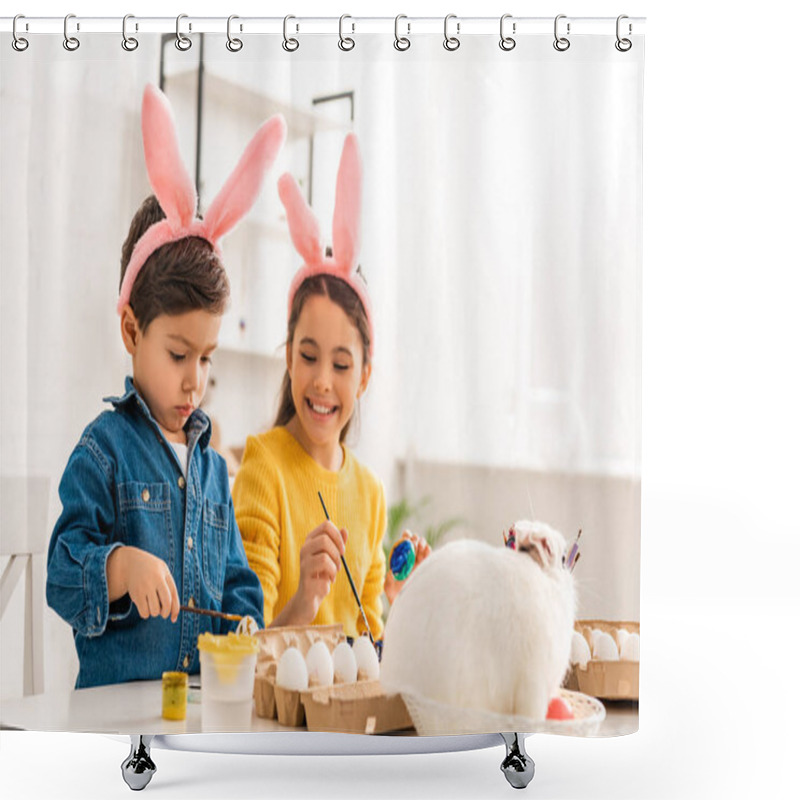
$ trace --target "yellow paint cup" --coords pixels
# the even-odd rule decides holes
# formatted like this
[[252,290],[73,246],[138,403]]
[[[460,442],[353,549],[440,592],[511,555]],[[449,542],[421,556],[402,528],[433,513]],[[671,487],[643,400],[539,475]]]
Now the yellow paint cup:
[[182,720],[186,719],[188,683],[188,673],[176,671],[162,672],[162,718],[169,720]]

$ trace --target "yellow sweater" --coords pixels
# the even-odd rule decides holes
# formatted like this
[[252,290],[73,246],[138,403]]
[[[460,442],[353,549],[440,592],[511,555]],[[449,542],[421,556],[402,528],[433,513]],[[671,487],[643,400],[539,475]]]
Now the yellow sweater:
[[[329,471],[320,466],[284,427],[276,427],[260,435],[248,437],[242,462],[232,490],[236,519],[250,566],[259,577],[264,593],[264,618],[266,626],[275,618],[298,589],[300,574],[300,550],[308,534],[326,519],[317,492],[321,492],[333,524],[348,531],[345,556],[375,639],[382,635],[381,598],[386,568],[382,545],[386,522],[386,506],[383,486],[370,471],[359,463],[348,448],[343,447],[344,459],[339,472]],[[322,602],[313,623],[320,625],[342,622],[346,635],[356,636],[366,631],[345,571],[341,568],[328,595]]]

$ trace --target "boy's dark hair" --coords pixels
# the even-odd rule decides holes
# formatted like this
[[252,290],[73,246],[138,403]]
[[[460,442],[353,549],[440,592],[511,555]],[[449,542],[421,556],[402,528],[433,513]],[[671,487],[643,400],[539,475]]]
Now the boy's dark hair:
[[[363,347],[363,366],[369,364],[369,353],[370,341],[369,326],[364,306],[355,291],[344,281],[334,276],[323,273],[306,279],[300,286],[294,296],[287,326],[287,344],[291,348],[302,308],[309,297],[317,295],[326,296],[343,310],[360,334]],[[287,369],[284,376],[280,392],[279,407],[273,427],[285,426],[297,412],[292,397],[291,380]],[[345,441],[353,417],[350,418],[340,433],[340,442]]]
[[[130,304],[140,328],[144,333],[151,322],[161,314],[175,315],[200,308],[214,314],[224,313],[230,294],[230,286],[221,260],[208,241],[199,237],[187,237],[180,240],[166,244],[154,251],[145,262],[135,280],[131,291]],[[154,195],[150,195],[143,202],[132,219],[128,234],[122,248],[120,281],[121,285],[135,245],[148,228],[166,217]]]

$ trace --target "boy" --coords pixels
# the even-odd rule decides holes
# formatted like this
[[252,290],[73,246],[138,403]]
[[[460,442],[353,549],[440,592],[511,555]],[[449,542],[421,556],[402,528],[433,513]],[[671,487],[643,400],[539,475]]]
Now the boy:
[[167,670],[199,671],[197,636],[206,630],[224,634],[234,624],[179,610],[182,605],[252,616],[263,628],[263,596],[258,579],[248,567],[233,510],[225,461],[209,447],[210,423],[200,406],[230,289],[216,241],[252,207],[265,171],[276,156],[286,132],[282,118],[274,118],[261,127],[204,220],[193,217],[197,196],[178,154],[174,125],[167,100],[156,88],[146,88],[142,116],[146,163],[156,197],[149,197],[135,215],[123,251],[119,309],[123,342],[133,361],[133,376],[126,379],[124,395],[107,399],[113,406],[87,426],[67,465],[59,489],[63,510],[52,535],[48,554],[47,603],[72,626],[80,663],[76,688],[133,680],[157,679]]

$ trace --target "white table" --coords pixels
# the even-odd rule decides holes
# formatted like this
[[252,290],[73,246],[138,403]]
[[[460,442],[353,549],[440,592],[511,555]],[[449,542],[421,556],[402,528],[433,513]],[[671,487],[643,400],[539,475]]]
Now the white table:
[[[25,730],[86,732],[116,734],[183,734],[204,732],[201,725],[201,707],[199,702],[190,702],[187,706],[187,715],[184,721],[165,721],[161,716],[162,687],[160,680],[118,684],[61,692],[51,692],[3,701],[0,705],[0,727]],[[622,735],[636,731],[638,727],[638,708],[629,704],[606,704],[607,716],[595,735],[600,737]],[[275,720],[257,717],[253,708],[249,732],[305,731],[305,728],[292,728],[281,725]]]

